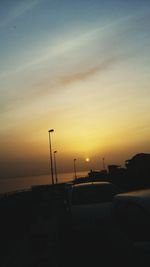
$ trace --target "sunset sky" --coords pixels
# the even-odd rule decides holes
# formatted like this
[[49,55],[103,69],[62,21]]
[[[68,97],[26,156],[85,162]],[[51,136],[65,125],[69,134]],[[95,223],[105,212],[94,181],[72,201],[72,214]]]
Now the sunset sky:
[[[124,164],[125,160],[140,152],[150,152],[150,1],[146,0],[50,0],[0,0],[0,120],[1,124],[0,131],[0,177],[5,178],[30,175],[45,174],[49,172],[49,154],[48,131],[52,127],[55,131],[51,134],[53,151],[57,150],[57,163],[59,172],[73,171],[73,158],[77,159],[78,169],[83,170],[90,168],[101,169],[103,156],[106,164]],[[84,160],[90,158],[89,163]]]

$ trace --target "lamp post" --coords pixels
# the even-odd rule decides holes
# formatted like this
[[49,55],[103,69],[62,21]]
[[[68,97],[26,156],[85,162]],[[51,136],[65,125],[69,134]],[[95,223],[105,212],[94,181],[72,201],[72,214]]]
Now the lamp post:
[[77,179],[76,170],[76,157],[74,160],[74,171],[75,179]]
[[56,155],[57,151],[54,151],[54,165],[55,173],[56,185],[58,181],[57,174],[56,161]]
[[103,164],[103,170],[105,170],[105,158],[104,157],[102,158]]
[[54,184],[53,171],[53,166],[52,153],[51,139],[51,133],[54,132],[54,129],[51,129],[48,131],[49,135],[49,142],[50,154],[50,158],[51,168],[51,172],[52,184]]

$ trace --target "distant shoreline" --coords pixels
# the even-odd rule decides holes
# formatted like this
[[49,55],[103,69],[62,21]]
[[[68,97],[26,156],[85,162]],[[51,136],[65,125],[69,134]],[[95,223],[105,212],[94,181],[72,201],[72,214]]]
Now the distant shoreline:
[[[50,174],[46,174],[48,175],[26,176],[28,177],[24,176],[15,178],[1,178],[0,181],[0,194],[23,190],[29,189],[32,187],[30,186],[39,185],[44,185],[51,184],[51,178]],[[58,183],[71,181],[72,180],[74,179],[74,173],[72,172],[68,172],[70,173],[58,173]],[[77,177],[84,177],[88,175],[88,171],[77,172]]]

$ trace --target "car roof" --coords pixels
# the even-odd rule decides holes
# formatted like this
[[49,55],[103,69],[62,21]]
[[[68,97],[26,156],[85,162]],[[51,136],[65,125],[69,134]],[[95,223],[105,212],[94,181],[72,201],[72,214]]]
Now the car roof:
[[130,202],[139,204],[143,206],[147,207],[149,206],[150,208],[150,189],[142,189],[144,190],[129,191],[131,192],[121,193],[116,195],[114,199],[115,201],[116,202]]
[[84,187],[88,187],[96,185],[96,186],[101,185],[111,185],[111,183],[109,182],[104,182],[106,181],[102,182],[90,182],[75,184],[72,186],[75,188]]

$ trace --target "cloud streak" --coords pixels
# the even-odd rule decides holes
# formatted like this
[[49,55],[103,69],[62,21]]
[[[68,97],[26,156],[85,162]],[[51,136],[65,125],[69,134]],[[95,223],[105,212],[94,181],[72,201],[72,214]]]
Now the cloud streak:
[[14,20],[22,15],[26,12],[31,9],[37,5],[42,1],[40,0],[34,0],[30,1],[25,1],[21,3],[12,9],[11,10],[8,15],[1,23],[0,21],[0,28],[2,28],[6,26],[10,23],[14,21]]
[[34,86],[29,90],[27,94],[24,94],[24,100],[22,101],[19,100],[22,99],[23,90],[22,92],[21,90],[19,94],[18,92],[15,98],[13,103],[11,99],[6,101],[5,103],[3,102],[1,106],[1,113],[4,113],[12,110],[16,108],[16,105],[18,109],[18,107],[34,101],[35,102],[37,101],[36,100],[40,98],[40,99],[51,93],[52,95],[56,93],[56,88],[57,90],[61,89],[66,90],[66,86],[68,86],[74,83],[87,80],[94,75],[99,74],[101,74],[106,71],[118,62],[124,57],[122,56],[113,56],[111,57],[106,59],[99,64],[93,67],[86,69],[83,70],[79,72],[75,72],[75,71],[71,73],[66,75],[60,76],[59,75],[52,79],[44,80],[37,84],[36,87]]
[[109,36],[109,34],[115,27],[121,23],[123,23],[128,20],[131,19],[129,15],[128,17],[126,17],[120,18],[115,20],[110,23],[107,23],[103,25],[96,25],[89,30],[88,28],[88,30],[84,32],[79,32],[76,36],[72,35],[72,31],[69,36],[64,36],[63,41],[58,39],[55,44],[56,45],[49,46],[50,40],[47,40],[46,43],[48,43],[43,50],[44,51],[39,51],[39,57],[35,58],[31,60],[31,59],[25,63],[9,71],[1,73],[0,77],[6,77],[10,75],[16,74],[39,66],[40,64],[44,64],[51,60],[53,60],[58,57],[65,55],[79,49],[80,50],[84,49],[84,46],[91,45],[93,44],[93,41],[102,41],[103,43],[103,39],[106,39],[107,33]]
[[59,83],[62,85],[68,85],[72,83],[80,81],[84,81],[91,77],[92,76],[100,72],[108,71],[106,70],[108,69],[120,59],[119,57],[113,57],[108,59],[107,59],[98,65],[94,67],[87,70],[75,73],[71,75],[66,76],[59,78]]

